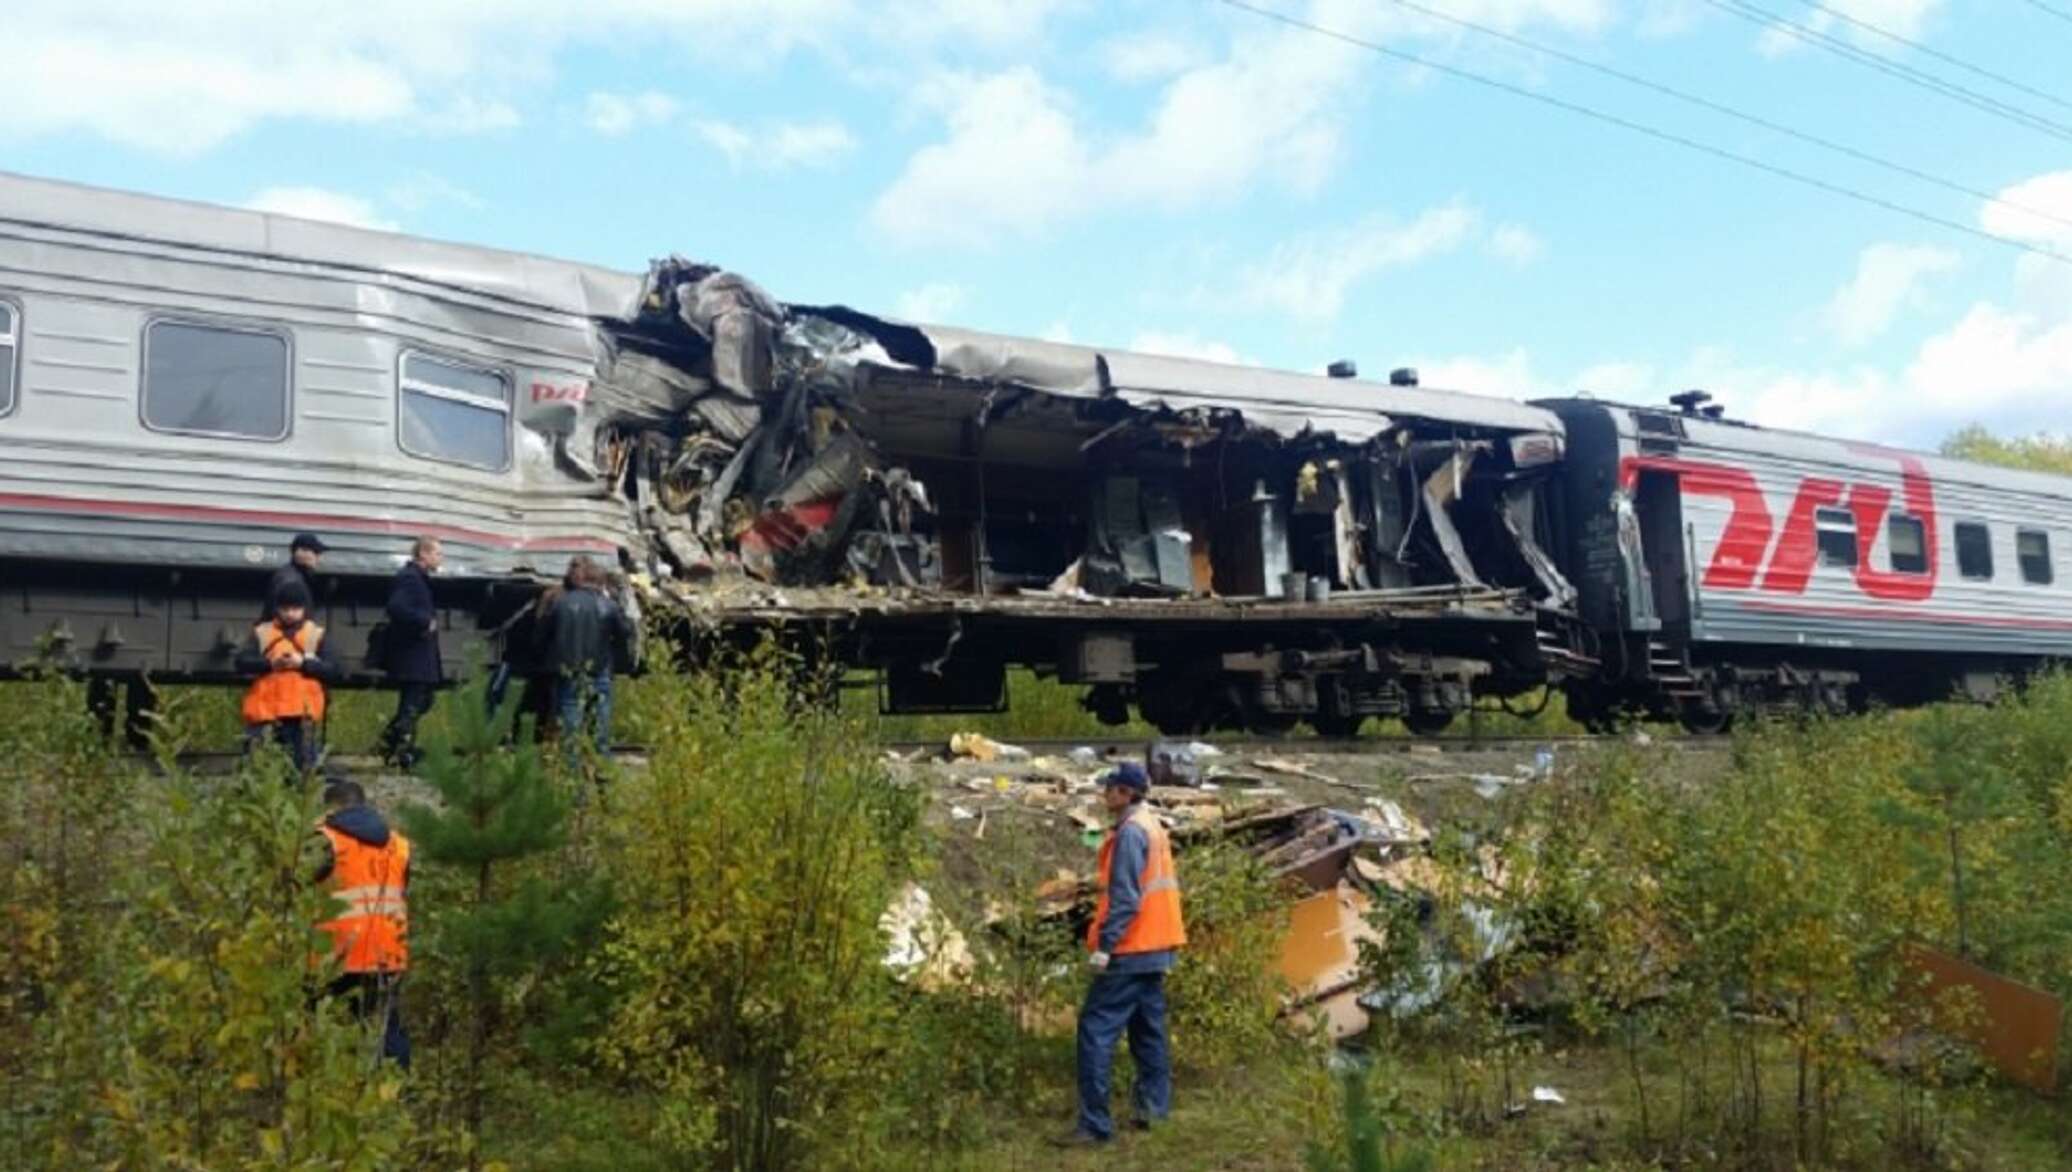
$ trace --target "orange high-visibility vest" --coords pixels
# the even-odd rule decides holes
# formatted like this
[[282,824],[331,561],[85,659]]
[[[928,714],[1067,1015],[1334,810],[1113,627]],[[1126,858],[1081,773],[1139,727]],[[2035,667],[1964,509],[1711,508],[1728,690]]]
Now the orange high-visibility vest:
[[349,905],[345,914],[318,926],[332,937],[334,955],[338,957],[345,973],[403,972],[408,966],[406,881],[411,849],[408,839],[393,830],[386,846],[374,847],[326,825],[318,826],[333,849],[333,867],[330,879],[334,897]]
[[[1126,821],[1140,827],[1147,836],[1148,850],[1139,882],[1141,895],[1137,913],[1113,951],[1117,955],[1168,950],[1183,946],[1186,942],[1179,887],[1168,834],[1153,812],[1139,804]],[[1103,841],[1098,858],[1099,896],[1086,939],[1087,949],[1096,951],[1109,908],[1109,889],[1118,827],[1111,829]]]
[[[243,702],[242,715],[245,724],[264,724],[286,719],[322,720],[326,698],[322,683],[297,669],[272,668],[250,685]],[[313,621],[303,623],[294,633],[284,632],[276,622],[270,620],[254,627],[254,635],[263,656],[270,660],[290,648],[306,657],[318,654],[324,635],[323,628]]]

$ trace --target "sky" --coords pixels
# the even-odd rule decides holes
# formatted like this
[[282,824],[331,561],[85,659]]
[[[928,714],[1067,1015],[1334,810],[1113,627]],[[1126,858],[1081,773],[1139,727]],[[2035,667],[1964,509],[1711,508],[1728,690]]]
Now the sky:
[[[326,0],[12,0],[0,52],[0,170],[289,213],[642,270],[652,257],[681,253],[737,269],[787,301],[842,304],[916,320],[1305,370],[1350,357],[1369,377],[1414,365],[1430,386],[1523,398],[1581,392],[1640,402],[1703,387],[1739,419],[1922,447],[1973,421],[2006,432],[2072,430],[2072,260],[2072,196],[2072,0],[1247,0],[1362,44],[1209,0]],[[1436,11],[1931,175],[1927,183],[1438,19]],[[1817,187],[1577,113],[1579,106],[1810,179]],[[1890,74],[1916,69],[1985,100],[1986,111]],[[1854,60],[1804,40],[1809,32],[1856,52]]]

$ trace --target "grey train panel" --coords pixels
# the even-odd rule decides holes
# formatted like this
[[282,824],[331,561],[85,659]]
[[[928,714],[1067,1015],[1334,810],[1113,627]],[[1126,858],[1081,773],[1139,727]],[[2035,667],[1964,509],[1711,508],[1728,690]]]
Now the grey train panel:
[[[155,240],[53,226],[63,208],[32,224],[23,208],[56,186],[0,177],[0,293],[17,306],[21,380],[15,412],[0,422],[0,554],[227,567],[279,561],[290,532],[318,528],[338,549],[330,564],[341,572],[383,573],[399,563],[408,536],[429,531],[451,541],[456,574],[498,575],[520,570],[550,571],[575,552],[599,553],[631,543],[631,517],[604,487],[561,469],[546,439],[521,425],[524,389],[536,381],[587,380],[596,358],[592,324],[577,311],[632,296],[630,278],[479,250],[402,246],[417,273],[377,272],[365,266],[386,254],[361,247],[372,234],[314,226],[315,240],[296,261],[258,254],[295,234],[254,229],[253,214],[178,205],[149,221]],[[292,355],[289,434],[275,443],[147,429],[141,404],[144,337],[154,319],[279,329]],[[411,456],[398,444],[398,369],[406,350],[490,366],[510,379],[508,468],[485,470]],[[164,201],[87,199],[141,234],[140,208]],[[513,302],[483,291],[541,267],[548,279]],[[361,262],[344,268],[307,259],[326,252]],[[232,256],[197,245],[248,249]]]

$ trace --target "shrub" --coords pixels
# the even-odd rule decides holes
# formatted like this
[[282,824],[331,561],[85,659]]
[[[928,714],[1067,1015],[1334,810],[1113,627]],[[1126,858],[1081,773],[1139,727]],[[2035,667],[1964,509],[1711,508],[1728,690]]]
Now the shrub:
[[864,1154],[842,1143],[884,1079],[877,1064],[890,1038],[897,989],[884,970],[879,918],[915,859],[915,799],[888,782],[872,746],[839,714],[793,703],[793,674],[780,654],[766,647],[746,659],[694,676],[649,677],[668,699],[652,711],[649,769],[628,778],[613,795],[611,862],[622,901],[597,971],[617,988],[619,1002],[597,1049],[607,1067],[660,1097],[656,1138],[684,1167],[776,1169],[859,1161]]

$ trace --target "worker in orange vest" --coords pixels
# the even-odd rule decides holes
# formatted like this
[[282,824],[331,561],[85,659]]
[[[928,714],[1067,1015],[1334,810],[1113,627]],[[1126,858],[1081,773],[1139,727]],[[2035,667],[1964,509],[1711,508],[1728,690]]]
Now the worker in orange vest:
[[1186,943],[1179,886],[1168,832],[1145,803],[1150,782],[1142,766],[1130,761],[1102,776],[1102,799],[1116,821],[1102,843],[1098,859],[1099,895],[1085,941],[1094,975],[1080,1013],[1077,1034],[1077,1059],[1080,1102],[1077,1127],[1059,1141],[1064,1146],[1094,1146],[1111,1141],[1114,1132],[1109,1110],[1109,1079],[1114,1047],[1126,1030],[1138,1075],[1134,1088],[1132,1126],[1145,1130],[1169,1114],[1171,1083],[1164,982],[1177,950]]
[[349,998],[356,1017],[364,1024],[381,1016],[383,1033],[382,1055],[407,1070],[410,1064],[410,1045],[401,1014],[401,982],[409,963],[407,892],[412,848],[408,838],[390,828],[377,810],[367,803],[363,788],[356,782],[340,778],[327,785],[323,796],[329,811],[317,827],[327,854],[315,877],[329,885],[334,900],[343,905],[342,913],[318,926],[332,941],[332,955],[341,971],[328,990],[331,996]]
[[324,628],[307,618],[310,600],[307,588],[295,581],[282,586],[274,595],[272,617],[256,625],[236,662],[241,671],[256,675],[241,704],[249,751],[270,737],[285,749],[300,770],[313,770],[318,754],[318,731],[326,708],[325,680],[332,674],[329,663],[321,657]]

